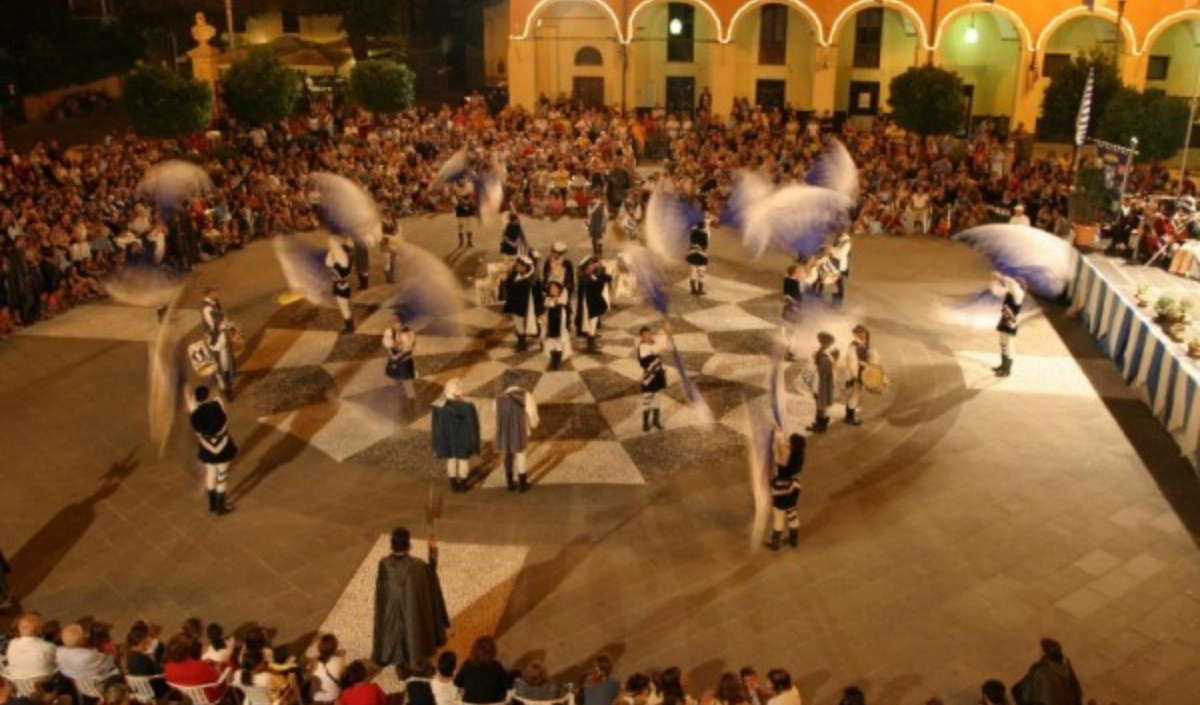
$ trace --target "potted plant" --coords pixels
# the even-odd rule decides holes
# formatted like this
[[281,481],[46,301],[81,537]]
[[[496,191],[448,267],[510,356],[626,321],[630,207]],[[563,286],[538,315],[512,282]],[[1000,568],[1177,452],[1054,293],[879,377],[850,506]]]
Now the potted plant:
[[1166,331],[1171,340],[1182,343],[1187,339],[1188,328],[1183,322],[1176,322],[1168,325]]
[[1167,322],[1169,313],[1176,305],[1175,299],[1169,296],[1163,295],[1155,302],[1156,321],[1161,324]]
[[1099,221],[1105,204],[1105,177],[1102,169],[1094,167],[1081,167],[1076,173],[1075,183],[1072,188],[1069,206],[1074,235],[1074,244],[1080,248],[1088,248],[1095,242]]
[[1150,286],[1147,284],[1139,284],[1135,293],[1135,300],[1138,307],[1144,308],[1148,306],[1152,297]]
[[1181,314],[1181,321],[1186,323],[1192,320],[1191,314],[1195,304],[1193,300],[1187,299],[1189,300],[1181,300],[1179,307]]
[[1200,358],[1200,337],[1193,337],[1188,341],[1187,348],[1187,352],[1188,356],[1194,359]]

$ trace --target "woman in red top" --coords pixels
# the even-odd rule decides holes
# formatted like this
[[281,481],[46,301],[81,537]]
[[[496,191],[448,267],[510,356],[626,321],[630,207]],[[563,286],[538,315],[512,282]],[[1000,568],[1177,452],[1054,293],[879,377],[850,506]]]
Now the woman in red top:
[[386,696],[384,692],[377,684],[368,682],[367,669],[361,660],[356,660],[347,666],[343,682],[343,688],[337,701],[337,705],[386,705]]
[[201,643],[180,634],[170,640],[166,648],[164,674],[166,680],[169,684],[177,686],[213,686],[204,689],[210,702],[216,702],[224,696],[227,687],[213,663],[201,659]]

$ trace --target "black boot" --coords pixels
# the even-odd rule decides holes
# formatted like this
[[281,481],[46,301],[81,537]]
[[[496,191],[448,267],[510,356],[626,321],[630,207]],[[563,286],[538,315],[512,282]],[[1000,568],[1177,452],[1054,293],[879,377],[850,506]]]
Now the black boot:
[[856,409],[846,408],[846,414],[845,421],[848,425],[857,426],[862,424],[861,418],[858,416],[858,412]]
[[467,247],[473,247],[472,231],[467,231],[466,235],[467,241]]
[[208,500],[208,511],[211,513],[216,513],[217,507],[217,493],[213,490],[207,490]]
[[227,503],[225,492],[215,492],[215,508],[214,513],[220,516],[227,515],[233,511],[234,507]]
[[451,491],[456,493],[460,491],[459,486],[459,481],[456,477],[452,477],[448,479],[451,489]]
[[342,330],[342,334],[346,334],[353,333],[355,329],[354,327],[353,318],[348,318],[344,320],[344,325]]
[[650,429],[650,423],[651,411],[647,410],[643,412],[643,432],[648,432]]
[[698,291],[697,284],[695,280],[690,280],[689,282],[691,295],[695,296],[698,295]]
[[504,459],[504,463],[507,489],[511,492],[517,490],[517,485],[514,477],[513,468],[513,456],[506,452]]
[[459,248],[463,248],[465,243],[464,233],[462,231],[458,231],[458,243]]
[[992,368],[991,368],[994,373],[999,374],[1004,367],[1008,358],[1004,355],[1002,355],[1000,364]]
[[807,429],[812,432],[819,433],[826,431],[829,423],[829,417],[819,415]]
[[794,528],[789,528],[788,533],[788,542],[791,547],[795,549],[798,545],[799,530]]
[[589,335],[587,338],[587,343],[586,352],[591,353],[595,353],[599,352],[599,348],[596,341],[596,337],[593,335]]
[[1000,369],[996,371],[996,376],[1001,377],[1010,377],[1013,361],[1012,357],[1005,357],[1003,361]]
[[705,294],[703,280],[697,282],[696,289],[697,287],[697,296],[704,296]]
[[524,352],[528,349],[526,338],[526,336],[522,334],[518,334],[517,337],[516,349],[515,347],[516,352]]
[[773,551],[778,551],[780,546],[781,532],[772,530],[770,538],[763,543],[767,548]]
[[659,409],[652,409],[652,424],[655,428],[659,430],[663,430],[663,427],[660,422],[660,413],[661,413]]
[[523,473],[518,475],[519,481],[519,492],[524,493],[528,491],[530,486],[528,482],[527,475]]
[[550,356],[550,362],[549,369],[553,371],[555,370],[559,370],[561,366],[563,354],[561,351],[551,351]]

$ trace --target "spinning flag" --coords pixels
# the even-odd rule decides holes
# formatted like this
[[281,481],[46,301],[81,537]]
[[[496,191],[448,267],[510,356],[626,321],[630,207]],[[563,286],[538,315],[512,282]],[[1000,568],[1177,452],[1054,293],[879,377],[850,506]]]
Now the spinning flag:
[[954,238],[966,243],[986,256],[995,270],[1010,277],[1024,279],[1033,293],[1046,298],[1056,298],[1064,293],[1073,277],[1078,254],[1067,242],[1045,231],[1027,226],[1007,224],[977,226],[960,233]]
[[138,183],[136,191],[139,196],[146,198],[152,202],[161,218],[165,221],[171,220],[179,210],[185,206],[188,200],[212,190],[212,181],[202,168],[193,163],[181,160],[169,160],[152,166]]
[[726,217],[740,229],[744,247],[756,258],[761,257],[769,247],[793,256],[810,257],[820,252],[829,235],[847,225],[854,200],[845,194],[827,188],[802,184],[792,184],[775,189],[764,188],[765,180],[756,175],[743,174],[734,188]]
[[462,311],[463,299],[462,288],[454,274],[442,260],[424,249],[410,243],[402,243],[396,249],[396,270],[397,282],[389,299],[385,305],[393,310],[408,324],[415,325],[431,322],[453,321],[453,317]]
[[364,245],[371,246],[376,245],[382,234],[382,226],[379,211],[373,199],[363,187],[346,177],[326,172],[315,172],[308,177],[309,186],[316,196],[313,208],[322,225],[332,234],[351,238]]
[[315,305],[322,306],[333,306],[332,293],[332,279],[325,263],[327,254],[335,249],[341,251],[344,258],[345,252],[341,245],[331,238],[328,250],[309,244],[295,236],[275,236],[273,242],[276,256],[290,291]]
[[484,228],[494,229],[500,225],[500,211],[503,203],[504,185],[508,176],[507,169],[497,158],[493,157],[489,169],[476,183],[480,219]]
[[646,209],[645,222],[646,243],[651,252],[667,261],[681,260],[689,249],[690,235],[692,227],[703,220],[704,213],[687,200],[660,187],[652,192]]
[[126,305],[148,308],[165,309],[179,296],[184,286],[184,282],[171,277],[161,268],[152,264],[131,263],[108,277],[102,283],[104,290],[113,300]]
[[[974,294],[947,297],[948,301],[937,304],[937,317],[947,324],[981,330],[988,330],[996,327],[1003,298],[1003,291],[998,291],[995,284]],[[1041,314],[1034,297],[1026,297],[1021,307],[1020,321],[1024,322]]]
[[748,456],[747,460],[748,476],[754,508],[754,514],[750,534],[750,548],[752,552],[760,547],[762,539],[766,531],[771,512],[770,485],[776,463],[774,456],[776,427],[760,414],[752,411],[749,420]]
[[149,360],[149,385],[148,408],[151,443],[156,447],[160,458],[164,455],[165,449],[182,396],[182,386],[186,378],[184,373],[180,342],[184,333],[182,324],[177,317],[179,295],[168,303],[168,309],[155,338],[148,346]]
[[460,179],[467,171],[469,164],[468,154],[466,145],[452,154],[442,165],[437,172],[432,185],[434,186],[452,183]]
[[806,182],[811,185],[825,188],[844,195],[853,201],[858,198],[859,190],[858,171],[854,161],[847,149],[839,140],[831,138],[828,143],[824,152],[817,160],[806,176]]

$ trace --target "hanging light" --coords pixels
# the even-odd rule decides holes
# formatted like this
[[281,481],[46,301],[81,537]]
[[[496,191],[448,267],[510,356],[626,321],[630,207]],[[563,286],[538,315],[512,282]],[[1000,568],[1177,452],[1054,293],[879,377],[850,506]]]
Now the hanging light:
[[975,26],[975,14],[974,11],[971,15],[971,22],[964,35],[964,41],[968,44],[976,44],[979,39],[979,33]]
[[675,36],[680,36],[683,32],[683,21],[677,17],[670,20],[668,27],[670,35]]

